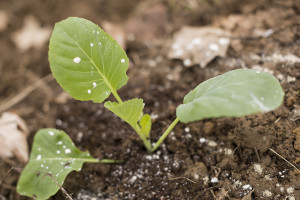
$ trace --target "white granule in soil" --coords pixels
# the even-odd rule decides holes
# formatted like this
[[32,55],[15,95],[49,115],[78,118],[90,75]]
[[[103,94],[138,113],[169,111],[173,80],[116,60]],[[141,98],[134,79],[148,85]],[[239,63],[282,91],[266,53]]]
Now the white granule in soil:
[[290,194],[294,192],[294,188],[292,187],[288,187],[286,190],[288,194]]
[[260,164],[254,164],[254,171],[258,173],[258,174],[262,174],[262,170],[263,172],[262,167]]
[[271,197],[272,196],[272,192],[268,190],[264,190],[266,191],[263,191],[263,196],[266,197]]

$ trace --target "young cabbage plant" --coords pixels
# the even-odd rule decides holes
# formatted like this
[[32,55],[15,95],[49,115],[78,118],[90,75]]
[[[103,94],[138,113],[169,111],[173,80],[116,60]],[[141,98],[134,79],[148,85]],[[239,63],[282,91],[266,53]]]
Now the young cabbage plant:
[[116,102],[106,101],[104,106],[129,124],[137,133],[143,142],[148,151],[152,152],[156,150],[174,127],[179,121],[185,123],[196,121],[206,118],[225,117],[237,117],[262,112],[267,112],[275,109],[279,107],[283,101],[284,93],[277,79],[270,74],[248,69],[241,69],[233,70],[203,82],[185,96],[183,103],[177,107],[176,112],[177,117],[174,121],[161,136],[154,146],[151,145],[150,137],[151,125],[151,117],[147,114],[143,113],[144,104],[142,99],[132,99],[127,101],[123,101],[116,91],[128,82],[127,72],[129,59],[124,51],[113,38],[103,31],[100,27],[88,20],[76,17],[72,17],[56,24],[50,42],[49,59],[52,72],[60,86],[74,98],[78,100],[86,101],[91,100],[97,103],[101,103],[107,99],[111,94],[116,98]]
[[47,199],[58,191],[61,187],[67,175],[73,170],[80,171],[82,167],[83,163],[119,163],[120,161],[109,160],[105,159],[100,160],[94,158],[87,152],[83,152],[76,148],[69,136],[65,132],[55,129],[40,129],[34,138],[32,149],[29,162],[22,172],[17,185],[17,192],[22,195],[37,199]]

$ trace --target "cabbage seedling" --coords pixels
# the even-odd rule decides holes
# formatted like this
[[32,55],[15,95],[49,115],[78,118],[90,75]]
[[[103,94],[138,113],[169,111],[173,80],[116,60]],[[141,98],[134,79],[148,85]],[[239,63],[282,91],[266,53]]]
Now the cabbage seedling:
[[101,160],[93,158],[88,152],[83,152],[78,149],[66,133],[62,131],[54,129],[42,129],[35,135],[29,162],[20,176],[17,186],[17,191],[20,195],[31,197],[35,199],[47,199],[58,191],[61,187],[67,175],[73,170],[80,171],[82,167],[83,163],[118,163],[121,161],[116,161],[104,159]]
[[115,97],[116,102],[106,101],[104,106],[125,121],[134,129],[141,139],[149,152],[155,151],[179,121],[186,123],[200,120],[205,118],[226,117],[237,117],[255,113],[271,111],[279,107],[283,101],[284,93],[277,79],[270,74],[248,69],[241,69],[233,70],[203,82],[185,96],[183,103],[177,107],[176,112],[177,117],[162,135],[153,147],[150,140],[151,122],[151,116],[143,113],[144,104],[142,99],[134,99],[123,101],[118,94],[117,90],[126,84],[128,80],[127,72],[129,59],[124,51],[115,40],[94,23],[88,20],[75,17],[71,17],[56,24],[50,42],[49,59],[52,72],[60,86],[74,98],[83,101],[91,100],[97,103],[101,103],[107,99],[111,94]]

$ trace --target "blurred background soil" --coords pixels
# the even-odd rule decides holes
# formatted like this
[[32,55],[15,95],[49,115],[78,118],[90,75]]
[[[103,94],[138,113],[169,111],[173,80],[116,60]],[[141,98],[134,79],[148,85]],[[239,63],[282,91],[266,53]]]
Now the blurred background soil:
[[[13,112],[22,118],[27,125],[29,133],[26,141],[30,149],[34,135],[40,128],[51,127],[65,130],[81,150],[89,150],[94,157],[126,160],[125,164],[117,165],[85,164],[82,171],[78,173],[71,173],[63,186],[74,199],[231,199],[286,199],[293,200],[300,199],[300,72],[300,0],[263,0],[259,1],[217,0],[189,0],[185,1],[173,0],[109,0],[67,0],[63,1],[55,0],[44,1],[38,0],[1,0],[0,5],[0,113]],[[48,42],[55,23],[71,16],[84,17],[99,25],[113,36],[125,49],[130,60],[128,84],[119,91],[119,95],[125,100],[137,97],[145,99],[145,113],[151,114],[153,121],[152,138],[154,142],[175,118],[175,109],[189,91],[203,81],[230,70],[238,68],[250,68],[271,73],[280,81],[285,93],[284,103],[280,108],[272,112],[237,118],[206,119],[200,122],[178,125],[154,155],[147,153],[138,137],[130,127],[104,108],[102,104],[76,101],[64,93],[51,74],[48,61]],[[170,56],[173,50],[178,50],[175,44],[177,32],[188,25],[196,28],[213,27],[225,31],[230,42],[224,52],[218,52],[209,58],[205,64],[195,63],[196,58],[207,59],[205,55],[192,51],[187,55]],[[0,199],[7,200],[27,199],[18,195],[16,191],[17,180],[25,164],[17,155],[12,157],[0,157]],[[51,199],[65,199],[60,191]]]

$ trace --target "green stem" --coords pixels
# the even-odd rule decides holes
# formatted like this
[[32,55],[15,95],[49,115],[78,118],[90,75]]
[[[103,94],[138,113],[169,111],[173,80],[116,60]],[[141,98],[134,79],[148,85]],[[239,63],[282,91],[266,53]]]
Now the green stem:
[[99,162],[97,163],[111,164],[115,164],[118,163],[116,164],[123,163],[124,163],[124,161],[118,160],[102,159],[97,161]]
[[144,145],[149,152],[152,152],[152,148],[151,143],[149,138],[146,138],[146,137],[139,127],[136,127],[136,128],[132,126],[132,127],[136,132],[139,136],[143,142]]
[[111,90],[111,91],[113,95],[119,103],[123,103],[123,102],[116,91],[115,90]]
[[154,152],[160,145],[172,130],[175,126],[179,121],[180,121],[177,117],[171,124],[168,128],[159,139],[156,143],[155,145],[151,150],[151,152]]

